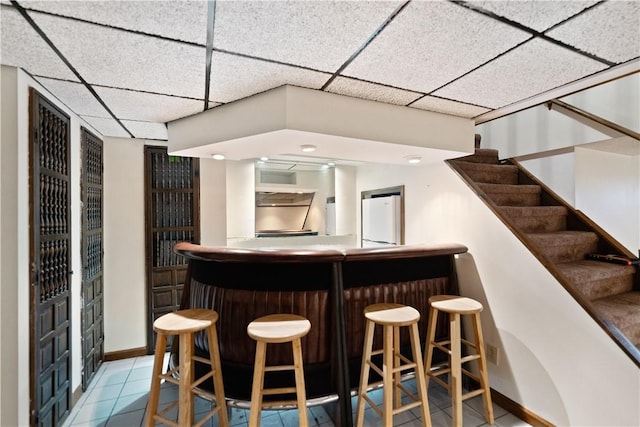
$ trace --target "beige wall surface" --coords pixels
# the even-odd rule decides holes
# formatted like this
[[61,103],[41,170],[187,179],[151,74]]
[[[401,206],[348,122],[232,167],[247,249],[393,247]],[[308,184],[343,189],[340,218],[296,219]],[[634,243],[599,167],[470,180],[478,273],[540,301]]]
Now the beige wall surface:
[[0,108],[1,127],[0,162],[0,311],[2,318],[0,325],[0,425],[17,425],[19,401],[18,384],[19,372],[17,368],[19,364],[18,349],[19,344],[17,323],[18,311],[18,297],[17,280],[19,264],[18,255],[18,163],[17,69],[2,66],[0,73],[0,90],[2,94]]
[[144,141],[140,140],[113,138],[104,138],[104,316],[105,352],[133,349],[146,346],[146,299],[144,186]]

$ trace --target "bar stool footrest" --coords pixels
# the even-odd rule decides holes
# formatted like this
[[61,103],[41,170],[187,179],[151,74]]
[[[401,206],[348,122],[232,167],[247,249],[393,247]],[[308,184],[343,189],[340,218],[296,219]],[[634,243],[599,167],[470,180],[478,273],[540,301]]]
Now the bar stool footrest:
[[422,405],[422,402],[418,401],[415,401],[399,407],[392,410],[392,414],[395,415]]
[[295,387],[282,387],[280,388],[272,388],[264,389],[264,388],[261,390],[262,394],[267,395],[288,394],[292,394],[297,392],[295,391],[297,391]]
[[462,400],[464,400],[480,395],[484,393],[484,389],[480,388],[466,393],[462,395]]
[[268,366],[264,368],[264,372],[288,371],[292,371],[295,370],[295,365],[279,365],[275,366]]

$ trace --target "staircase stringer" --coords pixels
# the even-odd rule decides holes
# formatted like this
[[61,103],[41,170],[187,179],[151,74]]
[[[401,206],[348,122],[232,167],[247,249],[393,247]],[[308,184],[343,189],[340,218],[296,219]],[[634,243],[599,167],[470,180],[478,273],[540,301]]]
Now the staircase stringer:
[[[452,169],[466,184],[541,263],[585,311],[621,349],[625,352],[636,365],[640,368],[640,351],[616,326],[600,317],[591,302],[562,274],[551,260],[543,253],[537,250],[529,237],[517,227],[511,219],[502,213],[498,206],[480,187],[473,179],[452,160],[445,160]],[[583,213],[575,209],[544,184],[538,180],[518,162],[514,159],[500,161],[501,164],[510,164],[518,167],[518,178],[520,184],[532,184],[541,186],[541,204],[548,206],[564,206],[568,209],[567,221],[569,226],[576,230],[593,231],[599,238],[598,250],[604,253],[619,253],[631,257],[636,257],[632,253],[596,224]],[[634,290],[640,290],[640,275],[637,270],[634,276]]]

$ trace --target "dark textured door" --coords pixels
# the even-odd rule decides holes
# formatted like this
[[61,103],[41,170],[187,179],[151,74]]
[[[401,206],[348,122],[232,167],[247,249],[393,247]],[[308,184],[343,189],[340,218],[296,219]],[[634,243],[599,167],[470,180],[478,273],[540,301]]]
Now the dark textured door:
[[82,386],[85,391],[104,360],[103,283],[103,142],[85,128],[81,128],[82,171],[81,176],[82,218],[82,273],[81,298],[82,304],[81,325],[83,368],[82,373]]
[[61,425],[69,413],[71,398],[71,305],[70,282],[71,269],[70,212],[70,152],[69,117],[32,89],[30,95],[30,261],[31,268],[30,351],[30,367],[31,425],[52,426]]
[[154,353],[155,337],[152,324],[159,316],[179,309],[187,267],[185,258],[174,254],[173,247],[177,242],[184,241],[199,243],[200,237],[199,214],[199,162],[197,158],[169,156],[166,147],[158,147],[146,146],[145,152],[146,263],[147,275],[147,300],[148,304],[147,349],[149,354]]

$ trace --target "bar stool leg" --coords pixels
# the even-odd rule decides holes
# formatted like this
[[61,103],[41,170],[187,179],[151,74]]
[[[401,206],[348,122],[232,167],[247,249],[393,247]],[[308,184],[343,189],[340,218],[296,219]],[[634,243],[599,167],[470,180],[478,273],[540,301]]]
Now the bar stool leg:
[[367,320],[365,328],[365,338],[363,348],[363,357],[361,369],[359,389],[357,402],[356,421],[356,427],[363,427],[365,404],[365,400],[363,395],[366,395],[367,390],[371,356],[374,334],[374,322]]
[[415,370],[416,384],[418,391],[419,397],[422,403],[421,408],[423,423],[424,427],[431,427],[431,423],[427,391],[424,368],[421,363],[422,359],[420,348],[421,345],[417,323],[415,323],[411,326],[410,335],[414,362],[416,365]]
[[299,415],[299,423],[300,427],[309,427],[306,401],[305,383],[304,381],[303,364],[301,348],[301,341],[299,338],[292,341],[295,377],[296,387],[297,403]]
[[215,392],[216,406],[219,408],[217,412],[218,422],[221,427],[228,427],[229,423],[223,383],[222,373],[219,350],[217,332],[215,323],[208,328],[208,335],[209,353],[211,368],[213,371],[213,379]]
[[481,386],[484,391],[483,396],[483,403],[485,415],[485,420],[490,424],[494,424],[494,418],[491,395],[488,377],[488,371],[485,354],[484,343],[480,318],[480,313],[475,313],[472,318],[473,322],[473,327],[476,339],[476,351],[479,353],[480,357],[478,361],[480,366],[479,370],[480,374]]
[[462,383],[461,360],[461,345],[460,322],[460,315],[457,313],[450,313],[449,319],[450,323],[450,338],[451,342],[450,369],[451,374],[450,383],[450,391],[453,405],[452,410],[453,425],[457,427],[462,425]]
[[256,355],[254,367],[254,372],[250,410],[250,414],[249,427],[259,427],[260,423],[260,417],[262,406],[262,392],[264,384],[264,378],[266,354],[266,343],[257,340],[256,349]]
[[[401,364],[400,353],[400,327],[393,326],[393,336],[394,362],[393,367],[394,369],[399,368]],[[400,408],[402,405],[401,401],[402,395],[400,388],[401,380],[401,371],[399,370],[394,373],[394,385],[393,389],[394,397],[394,408]]]
[[383,407],[384,413],[384,426],[393,426],[393,397],[394,391],[392,370],[394,361],[393,336],[393,327],[385,325],[383,328],[383,337],[384,341],[383,346],[383,395],[384,403]]
[[159,332],[156,337],[156,343],[150,391],[148,404],[145,419],[145,427],[151,427],[155,425],[154,416],[157,412],[160,390],[160,376],[162,373],[162,368],[166,346],[166,336]]
[[193,424],[193,398],[191,386],[193,382],[193,369],[192,350],[194,342],[192,333],[183,333],[179,335],[179,343],[180,347],[179,354],[180,359],[179,364],[179,371],[180,375],[179,382],[179,408],[178,421],[179,425],[184,426]]
[[425,375],[426,379],[425,380],[427,388],[428,389],[430,378],[430,370],[432,362],[434,348],[433,344],[435,340],[436,329],[436,325],[438,312],[435,308],[430,307],[429,311],[429,315],[427,336],[425,348],[425,360],[424,365]]

